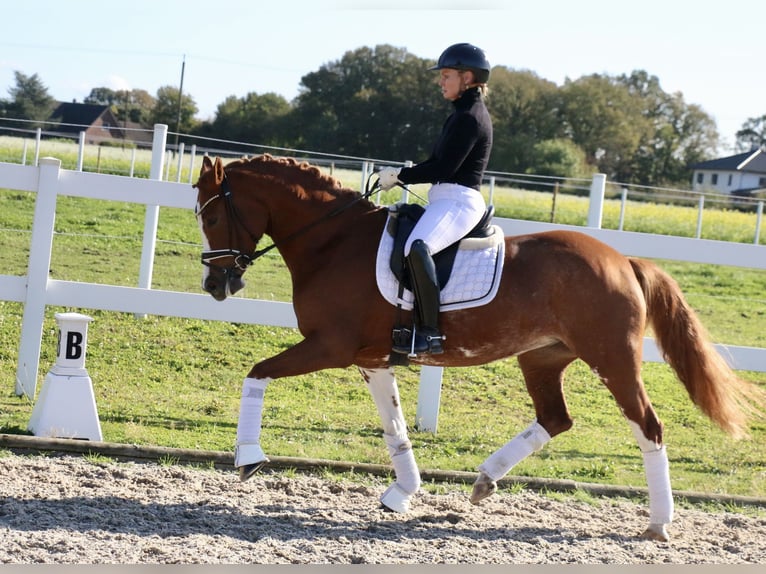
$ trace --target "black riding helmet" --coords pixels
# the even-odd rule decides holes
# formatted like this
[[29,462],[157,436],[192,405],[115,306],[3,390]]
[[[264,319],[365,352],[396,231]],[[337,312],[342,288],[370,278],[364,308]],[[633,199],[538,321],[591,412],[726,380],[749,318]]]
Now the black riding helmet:
[[445,68],[461,70],[470,70],[474,72],[477,83],[487,83],[490,75],[490,65],[483,50],[469,43],[459,43],[450,46],[442,52],[436,65],[429,70],[439,70]]

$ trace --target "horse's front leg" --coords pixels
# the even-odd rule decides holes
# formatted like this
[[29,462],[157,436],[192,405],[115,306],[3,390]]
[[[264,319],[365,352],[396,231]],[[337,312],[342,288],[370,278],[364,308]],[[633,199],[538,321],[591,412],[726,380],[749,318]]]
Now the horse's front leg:
[[239,469],[240,479],[245,482],[269,461],[260,445],[262,421],[262,413],[266,388],[270,381],[287,376],[294,376],[338,366],[345,360],[329,352],[323,342],[329,338],[312,337],[301,342],[277,355],[255,365],[243,381],[235,451],[235,466]]
[[264,398],[266,388],[271,378],[256,378],[246,377],[243,382],[237,431],[235,451],[235,465],[239,470],[240,478],[243,482],[248,479],[267,463],[268,459],[261,448],[260,439]]
[[418,491],[420,484],[420,476],[407,432],[407,427],[401,407],[398,389],[393,369],[360,369],[380,415],[383,428],[383,436],[386,443],[395,473],[396,480],[383,494],[380,499],[381,503],[390,510],[403,513],[408,511],[411,497]]

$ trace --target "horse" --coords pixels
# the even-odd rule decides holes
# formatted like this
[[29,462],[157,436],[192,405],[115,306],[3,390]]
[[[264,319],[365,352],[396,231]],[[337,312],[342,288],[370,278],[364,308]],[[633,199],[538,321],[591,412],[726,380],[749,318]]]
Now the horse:
[[[642,452],[650,508],[649,524],[639,537],[667,542],[674,509],[663,430],[641,378],[643,335],[650,325],[667,363],[673,368],[694,404],[712,421],[734,437],[746,436],[751,415],[763,412],[764,394],[759,387],[738,377],[713,347],[707,331],[686,301],[677,283],[652,261],[624,256],[606,244],[580,232],[556,230],[504,238],[503,271],[495,297],[485,305],[440,313],[440,327],[446,335],[442,353],[413,356],[414,364],[450,367],[474,366],[516,356],[535,410],[534,421],[481,464],[469,501],[476,504],[496,491],[498,482],[513,466],[573,426],[563,390],[565,368],[578,358],[585,362],[614,397]],[[397,314],[409,314],[383,298],[377,285],[375,259],[389,211],[308,163],[266,154],[225,163],[204,156],[199,174],[195,212],[202,235],[203,290],[220,302],[244,287],[243,273],[264,253],[276,247],[292,277],[293,305],[302,340],[279,354],[256,363],[243,380],[234,463],[245,481],[269,461],[260,445],[263,403],[267,385],[273,380],[334,368],[357,366],[377,407],[396,480],[379,497],[383,508],[404,514],[421,481],[400,403],[391,346]],[[271,246],[257,249],[263,235],[271,237]]]

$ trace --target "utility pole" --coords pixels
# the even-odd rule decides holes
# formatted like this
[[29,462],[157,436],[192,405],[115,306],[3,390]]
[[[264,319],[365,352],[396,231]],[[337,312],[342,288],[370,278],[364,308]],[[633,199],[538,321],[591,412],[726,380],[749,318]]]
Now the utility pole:
[[178,150],[179,140],[180,123],[181,119],[182,103],[183,88],[185,67],[185,54],[182,60],[180,83],[178,98],[178,109],[177,109],[175,144],[176,151]]

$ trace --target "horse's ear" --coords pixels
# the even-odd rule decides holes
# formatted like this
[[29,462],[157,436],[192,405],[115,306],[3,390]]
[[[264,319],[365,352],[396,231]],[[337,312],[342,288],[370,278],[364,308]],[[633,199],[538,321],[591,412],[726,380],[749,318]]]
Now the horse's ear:
[[204,155],[203,158],[199,176],[198,181],[193,186],[194,188],[198,188],[199,183],[203,176],[213,168],[213,165],[208,155]]
[[215,162],[214,168],[215,172],[215,179],[216,185],[220,185],[223,181],[225,176],[224,167],[223,163],[220,157],[216,157]]

